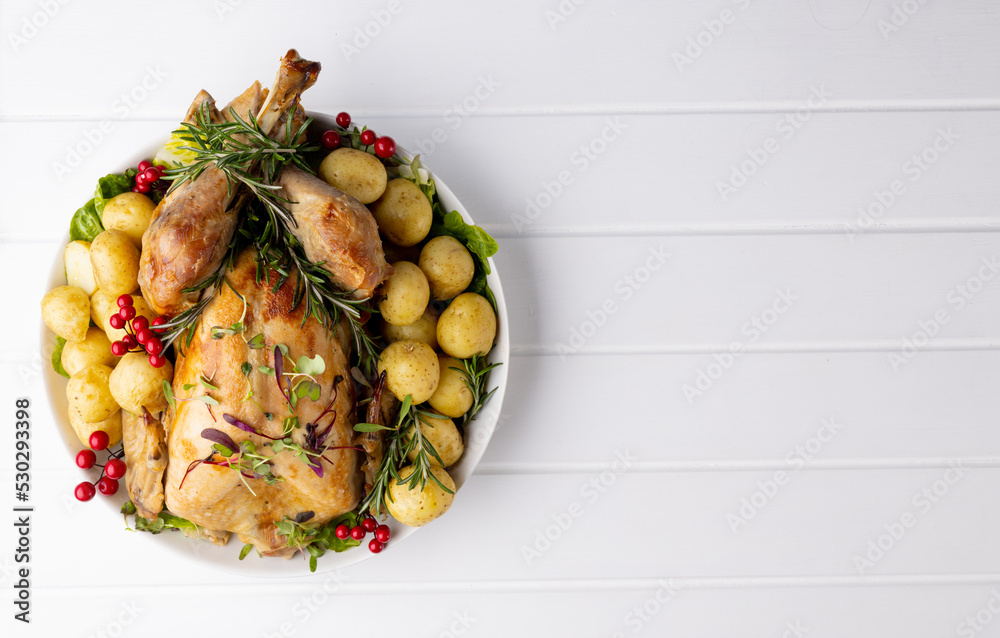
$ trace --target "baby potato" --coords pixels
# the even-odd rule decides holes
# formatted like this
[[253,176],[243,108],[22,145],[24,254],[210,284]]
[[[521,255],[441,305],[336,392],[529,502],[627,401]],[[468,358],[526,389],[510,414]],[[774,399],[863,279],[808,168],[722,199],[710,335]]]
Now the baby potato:
[[392,264],[393,274],[384,282],[382,290],[384,296],[379,302],[378,307],[383,319],[390,324],[398,326],[405,326],[413,323],[419,319],[426,309],[429,301],[430,293],[428,282],[425,276],[419,267],[411,262],[402,261]]
[[135,246],[141,248],[143,235],[150,222],[152,214],[156,206],[150,198],[140,193],[130,192],[125,192],[114,197],[106,202],[102,217],[104,229],[122,231],[130,238]]
[[[458,461],[464,451],[464,444],[461,435],[452,419],[444,418],[420,417],[418,421],[421,435],[430,442],[443,463],[442,467],[448,467]],[[408,455],[408,459],[412,461],[416,458],[418,450],[414,448]],[[406,440],[411,439],[414,435],[412,426],[406,434]],[[440,465],[433,455],[427,455],[433,465]]]
[[389,343],[404,340],[417,340],[426,343],[433,349],[438,349],[438,344],[436,334],[438,315],[429,305],[415,322],[402,326],[395,326],[383,320],[382,325],[382,334]]
[[122,415],[121,410],[117,410],[106,419],[95,422],[89,422],[84,420],[77,409],[71,405],[68,411],[69,420],[71,425],[84,446],[89,447],[89,439],[92,433],[99,430],[107,433],[109,438],[109,447],[115,446],[122,441]]
[[378,365],[379,375],[383,370],[387,372],[386,385],[395,397],[402,401],[409,393],[415,405],[427,400],[435,392],[440,376],[437,356],[428,344],[413,339],[393,342],[382,351]]
[[444,415],[455,418],[462,416],[470,409],[473,403],[473,395],[465,381],[467,377],[460,371],[464,369],[462,361],[443,354],[439,356],[440,379],[437,388],[428,401],[435,410]]
[[418,264],[428,279],[433,299],[442,300],[454,298],[468,287],[474,276],[475,268],[472,256],[462,243],[450,236],[442,235],[429,240],[421,251]]
[[384,194],[369,208],[379,228],[392,243],[405,247],[412,246],[423,240],[430,230],[433,215],[430,202],[417,185],[407,179],[397,178],[388,182]]
[[114,368],[119,359],[111,351],[111,343],[104,331],[96,327],[89,327],[85,339],[79,342],[66,342],[61,355],[61,362],[63,367],[71,376],[92,365],[103,365]]
[[111,229],[101,232],[93,241],[91,247],[91,261],[94,273],[99,289],[116,296],[133,292],[138,288],[138,274],[140,251],[126,233],[120,230]]
[[89,297],[97,288],[90,257],[91,242],[77,240],[69,243],[64,252],[64,262],[68,285],[81,288]]
[[85,339],[87,332],[91,310],[87,294],[79,287],[69,285],[56,287],[45,295],[41,302],[41,311],[44,323],[55,333],[69,342],[79,342]]
[[149,363],[148,356],[138,352],[125,354],[111,374],[110,379],[110,391],[121,408],[134,415],[141,415],[144,407],[152,414],[167,409],[168,405],[162,387],[163,380],[170,382],[173,378],[173,367],[168,359],[161,368],[155,368]]
[[355,198],[366,205],[378,199],[386,189],[387,175],[385,168],[377,158],[363,151],[350,148],[339,148],[330,153],[321,163],[317,174],[330,185]]
[[401,469],[399,473],[400,480],[392,479],[388,487],[389,497],[386,501],[386,506],[390,514],[401,523],[413,527],[422,526],[443,515],[451,506],[454,500],[455,484],[449,474],[442,468],[432,465],[430,470],[434,477],[451,491],[450,493],[442,489],[432,478],[428,477],[422,490],[417,487],[411,490],[406,483],[406,479],[416,470],[410,465]]
[[[91,316],[95,324],[103,329],[111,342],[121,340],[127,332],[123,329],[115,329],[110,326],[109,319],[112,315],[118,313],[117,296],[111,295],[105,291],[98,289],[90,299],[91,309]],[[142,296],[135,293],[132,297],[137,316],[143,316],[150,322],[157,316]]]
[[490,303],[483,297],[475,293],[463,293],[454,299],[441,315],[437,327],[437,336],[440,347],[445,353],[460,359],[469,358],[476,354],[485,354],[490,350],[496,335],[497,325],[496,316]]
[[108,365],[94,364],[79,371],[71,377],[67,385],[66,393],[71,409],[76,409],[83,420],[91,423],[105,420],[115,413],[119,408],[110,390],[109,383],[112,370]]

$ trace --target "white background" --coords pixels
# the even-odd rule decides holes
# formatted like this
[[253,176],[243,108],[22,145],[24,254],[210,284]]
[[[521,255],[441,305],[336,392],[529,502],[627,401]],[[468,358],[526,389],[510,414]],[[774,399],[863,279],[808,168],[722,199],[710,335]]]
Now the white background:
[[[158,635],[177,631],[259,636],[329,633],[440,636],[1000,636],[1000,427],[1000,282],[989,265],[1000,256],[1000,64],[998,4],[991,1],[778,0],[465,2],[79,1],[4,1],[0,11],[0,274],[8,300],[0,349],[0,511],[12,507],[14,397],[33,401],[32,625],[12,622],[14,528],[0,519],[1,632],[21,636]],[[306,108],[331,113],[341,111],[417,150],[502,246],[496,261],[507,293],[514,358],[503,416],[487,455],[447,516],[372,560],[329,575],[277,580],[223,574],[166,553],[148,536],[130,533],[98,503],[78,505],[68,497],[81,476],[54,431],[39,373],[50,352],[38,346],[38,303],[73,210],[89,198],[96,178],[121,166],[136,148],[166,136],[201,87],[224,102],[255,79],[270,85],[279,58],[290,46],[324,65],[318,84],[306,94]],[[651,249],[670,255],[658,270],[644,270]],[[633,459],[625,472],[611,472],[618,454]]]

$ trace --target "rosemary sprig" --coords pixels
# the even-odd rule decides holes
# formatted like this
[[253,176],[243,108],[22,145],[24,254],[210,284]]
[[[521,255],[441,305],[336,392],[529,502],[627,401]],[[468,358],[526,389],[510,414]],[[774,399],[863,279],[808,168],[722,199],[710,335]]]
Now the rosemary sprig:
[[487,364],[485,356],[477,354],[470,358],[462,360],[463,368],[451,367],[463,375],[463,380],[471,392],[473,397],[472,405],[462,418],[459,424],[463,426],[472,420],[495,392],[496,388],[487,390],[489,372],[502,363]]

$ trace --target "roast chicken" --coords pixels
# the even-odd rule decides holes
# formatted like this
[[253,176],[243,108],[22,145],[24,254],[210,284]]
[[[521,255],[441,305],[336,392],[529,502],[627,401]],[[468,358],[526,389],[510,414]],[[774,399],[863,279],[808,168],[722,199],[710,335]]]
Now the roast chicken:
[[[383,453],[378,436],[354,434],[357,399],[351,373],[352,339],[345,319],[332,326],[305,315],[304,303],[292,304],[297,280],[293,270],[280,287],[278,273],[258,266],[256,250],[251,246],[238,255],[223,284],[201,291],[186,290],[218,271],[241,216],[239,189],[212,165],[196,179],[176,189],[160,203],[143,238],[140,279],[143,295],[156,311],[171,317],[200,301],[206,301],[190,343],[178,345],[172,385],[173,406],[158,415],[129,416],[123,419],[123,441],[128,469],[126,486],[140,516],[154,519],[163,509],[198,524],[201,536],[222,543],[233,533],[264,555],[289,556],[296,551],[274,525],[287,518],[322,524],[357,506]],[[295,222],[294,233],[309,260],[322,263],[333,281],[358,300],[368,298],[390,273],[374,219],[364,205],[299,169],[286,167],[277,179]],[[301,93],[315,82],[320,65],[301,59],[293,49],[284,57],[274,86],[268,91],[255,84],[219,112],[207,92],[200,93],[188,113],[188,119],[203,111],[215,121],[253,113],[263,130],[273,137],[297,130],[304,117],[300,104]],[[323,363],[323,372],[296,373],[295,365],[301,356]],[[313,394],[290,402],[291,387],[300,382],[317,384]],[[244,442],[252,442],[257,459],[267,458],[267,473],[247,469],[254,461]],[[221,440],[244,450],[227,456],[212,446]]]

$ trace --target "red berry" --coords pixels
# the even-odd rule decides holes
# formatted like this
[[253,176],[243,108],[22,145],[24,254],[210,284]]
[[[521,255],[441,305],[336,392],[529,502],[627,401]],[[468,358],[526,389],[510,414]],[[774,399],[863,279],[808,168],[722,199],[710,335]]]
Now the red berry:
[[96,462],[96,454],[91,449],[83,449],[76,456],[76,465],[82,469],[88,469],[94,466]]
[[361,540],[365,537],[366,533],[363,527],[359,525],[352,528],[350,533],[352,538],[355,540]]
[[333,130],[326,130],[321,137],[321,142],[324,148],[328,150],[332,150],[338,148],[341,144],[341,137],[339,133]]
[[137,181],[135,188],[136,192],[143,193],[148,193],[150,189],[149,185],[145,183],[138,183]]
[[383,543],[376,539],[372,539],[368,544],[369,550],[373,553],[380,553],[384,547]]
[[351,122],[351,116],[346,112],[340,112],[336,117],[336,124],[342,128],[346,128],[350,126]]
[[386,136],[378,138],[375,143],[375,154],[379,157],[385,159],[392,157],[396,150],[395,142],[392,137]]
[[74,493],[76,498],[80,501],[89,501],[95,494],[95,490],[94,485],[88,482],[82,482],[76,486]]
[[144,172],[139,172],[135,177],[135,182],[136,186],[144,185],[148,183]]
[[145,342],[145,348],[148,353],[152,355],[159,355],[163,350],[163,344],[161,340],[157,337],[152,337]]
[[138,173],[141,174],[143,173],[152,166],[151,162],[143,160],[145,161],[140,162],[138,166]]
[[165,172],[166,168],[164,165],[155,165],[154,167],[160,175],[162,177],[163,173]]
[[125,324],[125,320],[118,314],[113,314],[109,319],[109,323],[112,328],[117,329],[122,329]]
[[125,476],[126,469],[126,465],[122,460],[115,458],[111,458],[104,467],[104,472],[107,477],[114,480],[120,479]]
[[118,357],[121,357],[127,354],[128,350],[127,346],[121,341],[116,341],[111,344],[111,348],[112,354]]
[[369,517],[364,519],[361,524],[366,532],[374,532],[378,526],[377,521],[373,518]]
[[346,539],[350,534],[350,527],[345,524],[342,524],[336,527],[335,532],[336,537],[340,539]]
[[90,436],[88,441],[90,446],[93,450],[103,450],[107,448],[109,443],[109,436],[106,432],[99,430],[95,430]]
[[379,525],[375,531],[375,538],[382,543],[386,543],[390,539],[391,533],[389,528],[385,525]]
[[118,313],[122,319],[128,321],[132,319],[137,315],[136,310],[134,306],[125,306],[121,307]]
[[134,301],[131,295],[127,294],[123,294],[118,297],[117,298],[116,302],[119,308],[127,306],[134,306]]
[[165,329],[157,328],[167,322],[162,316],[157,316],[149,323],[153,331],[158,333],[162,333]]
[[376,140],[376,136],[375,132],[369,129],[364,131],[360,135],[360,139],[363,145],[369,146],[373,144]]
[[119,488],[119,484],[117,480],[104,476],[97,483],[97,489],[103,494],[107,496],[115,495]]
[[134,186],[131,190],[131,192],[137,193],[141,192],[135,187]]
[[130,334],[123,335],[122,341],[126,348],[130,351],[136,348],[138,345],[134,337]]
[[149,354],[149,361],[150,365],[156,368],[162,367],[166,363],[166,358],[161,355],[153,354]]
[[146,182],[151,184],[157,181],[160,177],[159,172],[155,168],[149,167],[143,174],[145,178]]
[[148,327],[149,323],[147,319],[141,315],[136,317],[132,321],[132,326],[133,330],[138,331]]
[[136,331],[135,338],[138,344],[143,345],[147,343],[150,339],[154,338],[152,331],[147,328],[143,328]]

